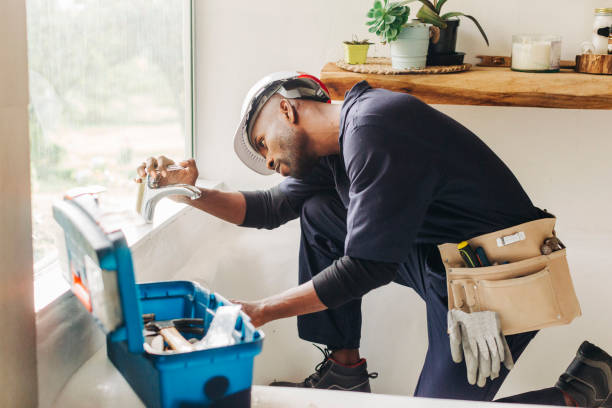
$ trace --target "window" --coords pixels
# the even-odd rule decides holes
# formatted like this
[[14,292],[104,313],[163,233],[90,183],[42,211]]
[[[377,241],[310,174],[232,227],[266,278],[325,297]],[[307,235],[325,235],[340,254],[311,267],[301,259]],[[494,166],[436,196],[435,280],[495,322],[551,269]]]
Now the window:
[[133,180],[136,168],[147,156],[164,154],[178,159],[192,154],[191,59],[191,6],[189,0],[27,0],[28,55],[29,61],[33,244],[37,310],[67,288],[57,273],[57,254],[54,232],[58,229],[52,217],[51,206],[68,189],[79,186],[102,185],[108,190],[103,196],[105,205],[122,209],[134,206],[136,190]]

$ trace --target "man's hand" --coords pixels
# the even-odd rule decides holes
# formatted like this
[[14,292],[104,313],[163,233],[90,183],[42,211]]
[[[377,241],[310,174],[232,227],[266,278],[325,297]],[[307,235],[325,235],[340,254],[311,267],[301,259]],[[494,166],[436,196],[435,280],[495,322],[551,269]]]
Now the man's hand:
[[487,377],[494,379],[499,376],[501,361],[509,371],[514,365],[509,347],[501,330],[501,325],[497,313],[490,311],[467,313],[460,310],[449,310],[448,315],[448,331],[452,358],[455,363],[460,363],[465,358],[468,381],[472,386],[475,382],[480,387],[484,387]]
[[278,319],[317,312],[328,308],[319,300],[311,280],[297,287],[285,291],[279,294],[257,301],[244,301],[232,300],[232,302],[243,306],[243,310],[251,319],[252,324],[256,327],[263,325],[268,322]]
[[242,310],[251,318],[251,322],[256,328],[261,326],[265,324],[270,320],[268,315],[267,317],[263,311],[262,301],[245,301],[231,300],[231,302],[242,306]]
[[159,186],[175,184],[184,184],[195,185],[199,173],[194,158],[177,163],[183,169],[175,170],[169,170],[167,166],[175,165],[174,161],[164,156],[159,156],[158,158],[150,157],[137,168],[138,177],[134,180],[139,183],[146,179],[147,174],[154,178],[159,178]]

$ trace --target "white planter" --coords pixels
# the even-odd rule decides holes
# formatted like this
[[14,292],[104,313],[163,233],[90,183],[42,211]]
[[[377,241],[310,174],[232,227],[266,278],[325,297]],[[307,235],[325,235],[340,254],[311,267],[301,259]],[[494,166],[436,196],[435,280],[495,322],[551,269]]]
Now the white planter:
[[391,49],[391,55],[392,67],[395,69],[421,69],[426,67],[426,62],[430,34],[429,26],[423,23],[411,23],[403,28],[396,40],[390,43]]

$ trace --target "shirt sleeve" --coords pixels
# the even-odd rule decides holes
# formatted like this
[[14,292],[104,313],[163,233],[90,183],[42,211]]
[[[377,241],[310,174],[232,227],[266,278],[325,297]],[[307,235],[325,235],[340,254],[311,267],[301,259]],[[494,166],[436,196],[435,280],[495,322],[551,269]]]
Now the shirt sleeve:
[[241,226],[256,228],[274,229],[291,220],[299,217],[304,201],[319,192],[333,190],[335,185],[329,168],[323,158],[309,175],[300,180],[289,176],[278,185],[268,190],[248,191],[241,191],[246,201],[246,211],[245,218]]
[[313,277],[312,281],[318,297],[328,308],[336,308],[351,300],[360,298],[371,290],[389,283],[396,277],[399,265],[394,263],[371,261],[344,256],[334,262],[328,267]]
[[[343,156],[350,184],[349,191],[349,204],[347,218],[347,236],[345,242],[345,255],[357,258],[379,261],[400,263],[405,260],[421,226],[428,208],[434,197],[440,180],[434,154],[427,154],[428,149],[426,134],[421,138],[397,134],[398,130],[388,129],[383,126],[361,125],[345,135],[344,141]],[[410,131],[410,126],[406,126],[404,131]],[[416,143],[421,144],[417,146],[406,145]]]
[[279,184],[269,190],[261,191],[252,191],[240,192],[244,195],[246,202],[246,213],[245,218],[241,226],[246,227],[257,228],[274,229],[287,222],[298,217],[299,214],[293,206],[291,206],[287,196],[281,192]]

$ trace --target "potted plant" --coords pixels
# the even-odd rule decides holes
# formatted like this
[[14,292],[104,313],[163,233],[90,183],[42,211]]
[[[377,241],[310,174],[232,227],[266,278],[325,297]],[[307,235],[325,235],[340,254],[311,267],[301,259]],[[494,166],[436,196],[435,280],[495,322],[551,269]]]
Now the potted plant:
[[420,0],[423,5],[416,15],[420,21],[431,24],[440,28],[440,39],[435,43],[430,41],[428,52],[428,65],[443,65],[462,64],[464,53],[455,53],[457,37],[457,32],[460,20],[456,17],[466,17],[474,22],[488,46],[489,42],[487,37],[482,27],[474,17],[460,12],[449,12],[441,15],[442,8],[448,0]]
[[372,8],[368,11],[367,15],[370,19],[366,24],[370,26],[369,31],[381,37],[384,43],[390,43],[392,66],[396,69],[420,69],[425,67],[431,28],[421,21],[408,22],[410,10],[406,4],[417,0],[411,0],[399,2],[393,2],[376,0]]
[[343,41],[345,52],[345,61],[349,64],[363,64],[366,62],[368,49],[371,44],[368,39],[360,40],[354,35],[352,41]]

